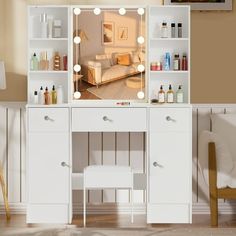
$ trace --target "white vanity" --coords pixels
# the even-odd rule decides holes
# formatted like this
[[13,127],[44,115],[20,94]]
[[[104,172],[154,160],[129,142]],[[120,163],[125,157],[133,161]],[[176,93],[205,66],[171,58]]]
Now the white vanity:
[[[75,5],[77,6],[29,6],[28,14],[29,22],[29,62],[34,52],[48,51],[48,55],[52,54],[52,48],[68,56],[68,70],[53,71],[53,69],[28,71],[28,96],[29,102],[27,106],[27,178],[28,194],[27,223],[71,223],[73,215],[72,192],[72,174],[73,164],[72,155],[74,151],[72,147],[74,133],[144,133],[145,141],[145,164],[146,188],[145,195],[147,211],[147,223],[192,223],[192,150],[191,146],[192,140],[191,130],[192,124],[192,114],[189,95],[190,79],[190,9],[186,6],[134,6],[124,7],[128,11],[136,12],[138,8],[143,8],[145,12],[145,31],[139,30],[143,34],[146,42],[141,49],[146,48],[146,62],[139,61],[145,65],[145,87],[140,86],[140,91],[145,94],[145,99],[129,100],[86,100],[73,98],[74,92],[80,92],[77,86],[73,86],[75,82],[73,78],[77,75],[73,70],[74,66],[78,61],[75,54],[74,37],[76,10],[93,12],[96,7]],[[180,54],[187,53],[188,57],[188,70],[151,71],[149,66],[152,61],[161,61],[163,55],[167,51],[173,54],[177,49]],[[32,94],[41,87],[49,86],[62,84],[64,92],[64,104],[45,105],[32,104]],[[62,20],[63,31],[61,38],[40,38],[36,28],[40,13],[46,13]],[[183,85],[184,95],[184,103],[160,104],[151,104],[151,99],[155,98],[161,84],[167,88],[170,83],[176,91],[179,85]],[[164,18],[169,25],[172,21],[183,23],[183,38],[160,38],[157,29]],[[99,6],[103,12],[108,11],[111,7]],[[113,12],[118,11],[120,7],[112,7]]]

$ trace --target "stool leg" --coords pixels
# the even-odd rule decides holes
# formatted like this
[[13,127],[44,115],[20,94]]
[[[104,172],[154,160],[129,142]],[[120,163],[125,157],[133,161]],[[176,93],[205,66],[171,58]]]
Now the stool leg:
[[131,223],[135,222],[134,221],[133,212],[133,186],[131,189]]
[[86,226],[86,190],[84,187],[83,194],[83,222],[85,228]]

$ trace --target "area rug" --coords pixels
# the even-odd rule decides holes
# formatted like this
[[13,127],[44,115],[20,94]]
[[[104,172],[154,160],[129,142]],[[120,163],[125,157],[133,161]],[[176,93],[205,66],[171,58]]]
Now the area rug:
[[[121,100],[133,100],[137,99],[137,93],[141,90],[139,89],[126,87],[126,80],[127,78],[124,79],[122,79],[105,84],[99,86],[98,88],[95,86],[92,87],[87,89],[87,91],[88,91],[101,99]],[[145,91],[145,88],[143,88],[143,91]]]
[[0,235],[3,236],[153,236],[157,235],[164,236],[236,236],[236,228],[187,228],[189,227],[183,228],[158,228],[128,229],[109,229],[87,228],[69,228],[65,227],[63,228],[30,228],[24,229],[20,228],[16,228],[5,230],[0,229]]

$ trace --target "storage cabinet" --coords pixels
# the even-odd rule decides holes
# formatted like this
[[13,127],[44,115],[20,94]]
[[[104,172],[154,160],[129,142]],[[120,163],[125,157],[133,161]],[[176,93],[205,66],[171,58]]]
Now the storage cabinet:
[[[28,128],[28,166],[27,170],[28,188],[28,196],[27,223],[68,223],[69,221],[68,214],[69,216],[70,190],[70,149],[69,116],[69,112],[68,108],[46,108],[42,109],[38,108],[28,108],[28,115],[29,119]],[[46,210],[43,216],[42,213],[41,209],[54,209],[54,213],[49,214]],[[63,212],[63,214],[56,214],[56,212]]]
[[[160,108],[151,108],[150,112],[149,143],[149,158],[148,191],[147,223],[191,223],[191,193],[192,189],[191,178],[191,125],[191,108],[168,108],[164,109]],[[168,218],[168,212],[171,213]]]

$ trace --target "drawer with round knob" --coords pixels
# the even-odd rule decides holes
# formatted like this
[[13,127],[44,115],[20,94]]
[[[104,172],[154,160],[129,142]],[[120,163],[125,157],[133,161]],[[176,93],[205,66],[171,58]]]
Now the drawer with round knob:
[[72,131],[97,132],[127,132],[133,132],[146,131],[146,108],[72,108]]
[[175,132],[183,132],[190,131],[191,129],[191,109],[189,108],[151,108],[150,111],[150,127],[149,127],[151,132],[170,132],[168,131]]
[[69,131],[69,109],[67,108],[29,108],[28,111],[28,124],[29,132],[64,132]]

